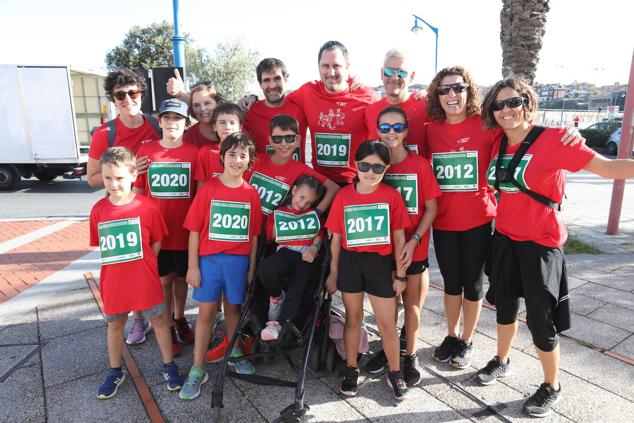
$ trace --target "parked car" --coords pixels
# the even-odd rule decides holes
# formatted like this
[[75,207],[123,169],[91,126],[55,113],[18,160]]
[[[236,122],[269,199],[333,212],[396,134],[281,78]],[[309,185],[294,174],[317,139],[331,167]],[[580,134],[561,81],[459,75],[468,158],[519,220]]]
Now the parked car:
[[[618,129],[612,133],[606,145],[604,152],[607,155],[617,155],[618,151],[620,147],[621,135],[621,128]],[[634,156],[634,151],[632,151],[632,156]]]
[[615,130],[621,127],[622,123],[622,119],[611,119],[609,120],[605,120],[591,125],[586,128],[579,131],[582,136],[586,139],[586,144],[590,147],[596,149],[603,149],[607,147],[608,140]]

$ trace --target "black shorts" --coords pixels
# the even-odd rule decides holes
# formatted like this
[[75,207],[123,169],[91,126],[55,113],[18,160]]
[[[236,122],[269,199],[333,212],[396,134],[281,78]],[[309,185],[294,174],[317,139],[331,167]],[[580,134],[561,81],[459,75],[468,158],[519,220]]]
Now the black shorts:
[[465,231],[448,231],[433,229],[434,247],[438,265],[444,280],[444,292],[449,295],[460,295],[464,294],[464,298],[470,301],[480,301],[483,297],[483,290],[482,286],[484,273],[484,266],[490,255],[492,235],[492,226],[490,221],[485,224]]
[[392,256],[383,256],[377,253],[362,253],[351,251],[341,248],[338,266],[338,277],[337,286],[340,291],[344,293],[356,293],[365,292],[371,295],[384,298],[395,298],[395,293],[392,288],[393,281],[392,278],[391,266]]
[[177,277],[185,277],[188,269],[188,250],[160,250],[158,257],[158,271],[160,277],[167,276],[172,272],[176,273]]
[[[420,261],[413,261],[410,265],[406,270],[406,276],[419,275],[426,271],[429,267],[428,259]],[[392,259],[392,270],[395,271],[396,269],[396,263]]]

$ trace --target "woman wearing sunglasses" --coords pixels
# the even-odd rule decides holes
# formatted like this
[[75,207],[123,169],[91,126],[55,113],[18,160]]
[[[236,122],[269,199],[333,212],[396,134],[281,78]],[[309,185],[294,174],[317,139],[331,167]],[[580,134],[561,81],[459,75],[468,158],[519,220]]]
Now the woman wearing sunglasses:
[[475,377],[481,384],[488,385],[507,374],[510,368],[509,354],[513,339],[517,331],[517,317],[520,295],[525,299],[527,325],[544,372],[544,381],[535,393],[524,402],[522,410],[532,417],[544,417],[551,413],[551,407],[560,399],[561,389],[558,379],[559,355],[558,333],[570,327],[566,271],[562,247],[567,238],[566,228],[559,212],[565,186],[565,170],[574,172],[584,169],[605,178],[624,179],[634,177],[634,160],[609,160],[583,145],[564,147],[559,141],[558,129],[534,127],[531,120],[537,111],[537,96],[531,87],[521,80],[512,78],[496,82],[483,101],[482,114],[485,127],[496,130],[502,129],[504,134],[494,145],[486,180],[500,192],[491,259],[490,288],[486,299],[496,305],[498,343],[497,354]]
[[[364,292],[368,294],[380,333],[389,368],[387,383],[392,389],[396,400],[403,399],[408,389],[400,369],[398,337],[394,320],[396,309],[395,297],[401,294],[405,288],[407,279],[401,258],[404,242],[404,229],[411,225],[402,196],[394,189],[381,183],[390,161],[389,149],[382,141],[364,141],[358,148],[354,158],[358,174],[353,183],[346,186],[338,192],[331,207],[326,226],[332,234],[330,272],[326,282],[326,290],[333,294],[337,289],[341,290],[346,314],[346,322],[344,330],[344,340],[347,367],[343,372],[343,379],[339,391],[346,396],[356,396],[359,372],[357,361],[363,308]],[[392,259],[396,260],[396,277],[392,277]]]
[[[465,368],[469,365],[473,351],[472,337],[478,321],[482,305],[484,265],[489,257],[493,219],[496,213],[496,201],[491,188],[485,181],[492,145],[502,132],[498,129],[485,129],[482,123],[477,85],[468,72],[460,66],[444,68],[432,79],[427,96],[429,117],[434,120],[427,127],[427,152],[442,194],[438,199],[438,212],[433,224],[433,235],[435,252],[444,283],[444,303],[448,334],[433,353],[433,358],[457,368]],[[574,144],[580,140],[574,130],[563,134],[561,142]],[[459,330],[461,313],[464,320],[462,334]]]

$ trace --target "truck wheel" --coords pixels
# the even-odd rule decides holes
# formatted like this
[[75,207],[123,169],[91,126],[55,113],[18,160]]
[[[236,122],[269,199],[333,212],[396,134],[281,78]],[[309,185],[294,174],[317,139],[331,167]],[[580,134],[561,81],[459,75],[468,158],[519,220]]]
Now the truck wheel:
[[0,190],[8,190],[14,188],[20,180],[20,178],[16,171],[11,166],[5,165],[0,165]]
[[34,175],[38,180],[45,182],[49,182],[56,178],[59,174],[58,172],[54,171],[38,171],[40,172],[35,172]]

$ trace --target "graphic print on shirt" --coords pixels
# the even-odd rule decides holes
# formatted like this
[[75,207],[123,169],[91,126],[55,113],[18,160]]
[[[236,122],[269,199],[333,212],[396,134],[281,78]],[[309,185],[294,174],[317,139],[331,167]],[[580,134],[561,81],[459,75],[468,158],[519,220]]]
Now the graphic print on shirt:
[[249,231],[251,207],[250,203],[238,202],[215,200],[211,200],[210,212],[209,229],[208,236],[210,240],[222,241],[245,242],[249,242]]
[[143,259],[143,254],[140,221],[139,217],[134,218],[124,219],[102,222],[98,224],[99,241],[102,265],[107,265]]
[[387,173],[384,177],[383,182],[395,189],[404,199],[407,211],[410,214],[418,214],[418,174],[397,174]]
[[320,232],[320,224],[319,219],[315,211],[311,211],[303,214],[297,215],[279,210],[275,210],[274,215],[275,238],[277,242],[282,242],[312,239]]
[[478,151],[453,151],[455,152],[437,153],[432,153],[432,164],[435,176],[441,191],[446,192],[466,192],[478,190]]
[[187,162],[152,162],[148,168],[148,184],[152,197],[157,198],[190,198],[191,169],[191,163]]
[[[526,181],[525,174],[527,168],[533,156],[532,154],[526,154],[519,162],[515,170],[514,175],[515,178],[520,185],[530,190],[531,190]],[[495,183],[495,176],[497,160],[499,156],[497,154],[490,164],[487,173],[487,182],[493,187]],[[499,186],[500,190],[509,193],[516,193],[520,190],[514,186],[511,182],[501,182]],[[513,156],[513,154],[506,154],[502,156],[502,161],[501,166],[506,169]]]
[[354,205],[344,206],[344,218],[346,242],[349,247],[354,247],[372,245],[383,245],[390,244],[390,219],[389,204],[385,203],[377,203],[375,204]]
[[[331,167],[348,167],[349,159],[351,140],[351,134],[329,133],[325,133],[315,132],[316,156],[316,160],[319,165]],[[346,115],[338,108],[330,108],[327,113],[321,112],[319,114],[318,126],[324,128],[334,131],[339,127],[344,127]]]
[[260,197],[261,203],[261,208],[264,214],[271,214],[280,204],[290,189],[290,185],[258,172],[254,172],[249,181],[249,182],[257,191]]

